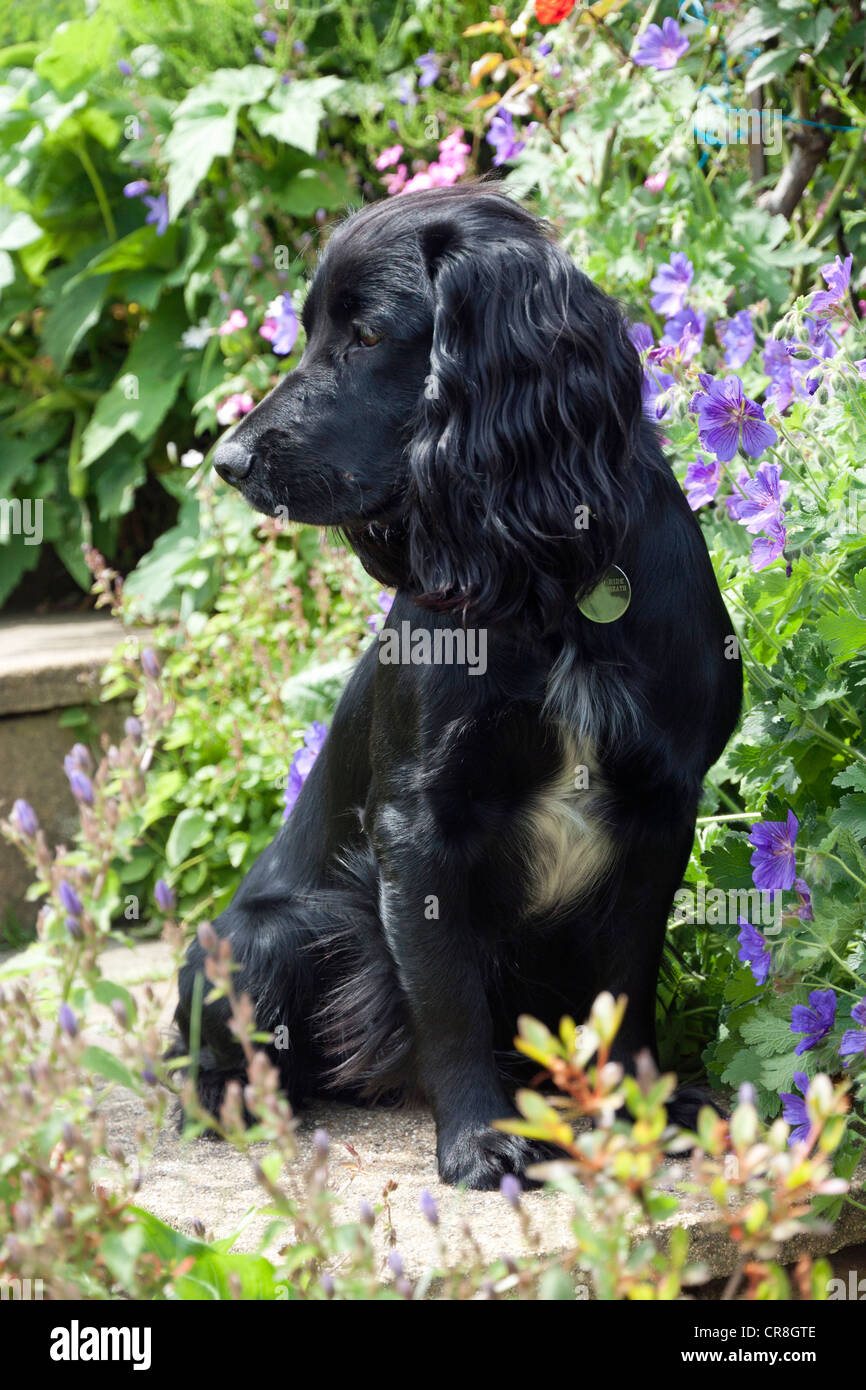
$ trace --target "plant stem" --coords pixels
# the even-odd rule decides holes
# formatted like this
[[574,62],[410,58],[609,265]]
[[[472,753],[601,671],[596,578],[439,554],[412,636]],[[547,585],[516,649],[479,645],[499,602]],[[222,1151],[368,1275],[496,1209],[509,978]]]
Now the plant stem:
[[117,238],[116,228],[108,198],[101,180],[87,149],[86,144],[83,140],[75,146],[75,151],[92,186],[109,240],[113,243]]
[[847,157],[822,214],[813,224],[797,244],[796,249],[801,249],[812,244],[820,235],[835,215],[848,183],[856,169],[862,154],[864,132],[861,131]]

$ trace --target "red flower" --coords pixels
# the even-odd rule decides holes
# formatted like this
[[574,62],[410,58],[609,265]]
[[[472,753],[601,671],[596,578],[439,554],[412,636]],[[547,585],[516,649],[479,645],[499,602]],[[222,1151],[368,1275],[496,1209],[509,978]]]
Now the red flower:
[[540,24],[545,25],[557,24],[565,18],[574,8],[576,0],[535,0],[535,13]]

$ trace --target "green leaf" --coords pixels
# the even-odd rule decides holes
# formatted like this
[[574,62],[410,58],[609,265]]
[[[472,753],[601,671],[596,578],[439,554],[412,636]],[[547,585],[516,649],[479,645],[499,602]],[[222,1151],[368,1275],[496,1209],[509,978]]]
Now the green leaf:
[[7,251],[15,251],[34,242],[43,236],[43,230],[26,212],[13,210],[6,206],[0,206],[0,249]]
[[16,587],[22,576],[27,572],[35,568],[39,558],[40,546],[26,546],[20,543],[14,544],[0,544],[0,603],[3,603],[8,596]]
[[860,763],[852,763],[849,767],[838,773],[833,780],[834,785],[845,788],[850,788],[866,792],[866,766]]
[[93,470],[93,483],[99,509],[100,521],[114,517],[124,515],[131,509],[135,493],[145,480],[146,468],[142,449],[131,450],[120,444],[109,459],[100,461]]
[[81,546],[84,540],[80,512],[66,518],[67,534],[54,539],[54,547],[61,560],[78,585],[86,591],[89,587],[92,577],[83,557]]
[[866,647],[866,620],[847,610],[842,610],[821,616],[816,623],[816,628],[838,661],[847,661],[861,653]]
[[725,890],[742,888],[751,884],[752,871],[750,861],[754,849],[748,844],[748,832],[727,831],[711,848],[702,855],[702,863],[706,871],[708,881],[711,887]]
[[69,22],[55,29],[49,44],[35,61],[34,68],[55,90],[62,93],[73,88],[86,88],[89,79],[107,70],[110,66],[111,52],[117,32],[115,22],[100,9],[88,18]]
[[744,1022],[740,1030],[744,1041],[754,1047],[759,1056],[766,1058],[782,1053],[793,1052],[794,1036],[791,1032],[789,1018],[778,1017],[764,1013]]
[[324,100],[341,86],[339,77],[327,76],[278,86],[272,91],[268,104],[253,107],[249,115],[260,134],[272,136],[279,141],[301,149],[312,155],[317,149],[319,126],[324,114]]
[[179,294],[173,293],[162,300],[148,327],[140,331],[121,372],[109,389],[100,399],[82,437],[81,468],[86,468],[105,453],[122,434],[130,432],[143,443],[155,433],[178,393],[184,370],[179,349],[180,336],[187,321]]
[[168,194],[169,216],[173,221],[192,196],[210,168],[213,159],[218,156],[227,156],[233,149],[236,130],[236,111],[194,115],[176,123],[165,145],[164,153],[168,164]]
[[97,1002],[105,1006],[110,1006],[114,1000],[119,1000],[124,1004],[130,1022],[134,1021],[137,1016],[137,1008],[134,998],[127,988],[102,977],[93,987],[93,995]]
[[194,808],[186,808],[178,815],[166,844],[166,859],[169,866],[175,868],[189,856],[191,850],[204,842],[210,835],[210,827],[202,811]]
[[119,1232],[111,1232],[102,1239],[99,1248],[101,1257],[116,1281],[120,1284],[127,1293],[134,1292],[136,1263],[139,1255],[143,1252],[146,1240],[145,1230],[140,1225],[132,1225]]
[[859,792],[842,797],[838,808],[833,817],[833,822],[847,829],[861,841],[866,841],[866,793]]
[[275,70],[258,64],[249,64],[242,68],[218,68],[202,82],[191,89],[174,111],[174,120],[187,118],[218,106],[228,110],[237,111],[240,107],[262,101],[277,80]]
[[63,371],[83,337],[98,321],[107,289],[107,280],[91,279],[71,286],[67,291],[60,294],[45,317],[42,338],[42,350],[50,356],[57,370]]
[[215,1246],[184,1236],[143,1208],[131,1207],[130,1212],[136,1217],[136,1224],[144,1233],[146,1250],[154,1254],[162,1263],[173,1266],[190,1257],[195,1261],[189,1274],[178,1278],[174,1285],[178,1296],[186,1301],[208,1299],[230,1300],[233,1296],[232,1283],[236,1280],[240,1285],[240,1297],[244,1300],[274,1299],[277,1291],[274,1266],[262,1255],[225,1253]]
[[81,1058],[81,1064],[84,1069],[95,1073],[114,1083],[120,1084],[136,1092],[140,1089],[138,1081],[122,1061],[101,1047],[92,1045],[86,1048]]
[[82,280],[92,276],[105,276],[120,272],[156,267],[166,269],[175,265],[178,228],[169,227],[161,238],[152,224],[144,224],[93,257],[76,278]]
[[543,1301],[573,1301],[575,1297],[574,1283],[563,1269],[555,1267],[546,1271],[542,1277],[539,1286],[539,1298]]
[[747,91],[766,82],[768,78],[781,76],[790,70],[799,57],[800,51],[797,47],[764,51],[754,62],[749,69],[745,79],[745,87]]
[[350,198],[350,186],[347,173],[341,165],[330,163],[301,170],[276,192],[275,200],[279,208],[295,218],[311,218],[319,207],[331,210],[342,208]]

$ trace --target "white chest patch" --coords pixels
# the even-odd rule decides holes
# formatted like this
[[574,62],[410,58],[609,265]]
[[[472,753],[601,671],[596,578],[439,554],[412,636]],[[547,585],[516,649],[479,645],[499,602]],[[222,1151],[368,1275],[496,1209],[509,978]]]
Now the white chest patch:
[[563,758],[559,773],[536,794],[525,815],[521,829],[522,850],[528,869],[528,910],[534,914],[549,911],[578,901],[600,882],[614,864],[616,846],[604,817],[606,792],[598,764],[589,745],[566,735],[563,739]]

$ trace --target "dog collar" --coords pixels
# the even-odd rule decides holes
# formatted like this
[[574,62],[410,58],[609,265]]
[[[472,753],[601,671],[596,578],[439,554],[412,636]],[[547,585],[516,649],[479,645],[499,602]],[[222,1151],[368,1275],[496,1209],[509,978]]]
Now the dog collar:
[[577,602],[578,609],[586,618],[593,622],[603,624],[614,622],[624,614],[629,606],[631,598],[631,588],[629,580],[624,571],[617,565],[611,565],[597,586]]

